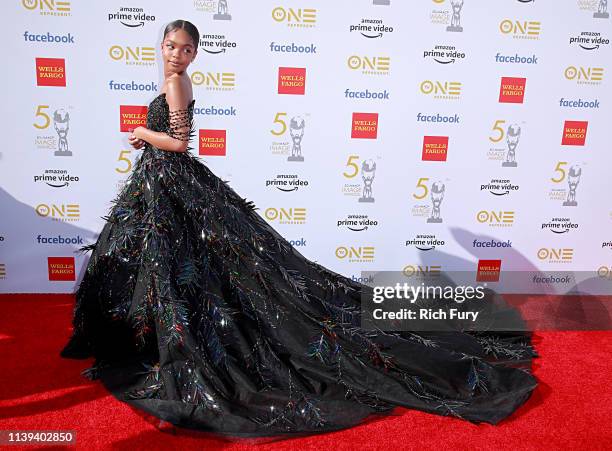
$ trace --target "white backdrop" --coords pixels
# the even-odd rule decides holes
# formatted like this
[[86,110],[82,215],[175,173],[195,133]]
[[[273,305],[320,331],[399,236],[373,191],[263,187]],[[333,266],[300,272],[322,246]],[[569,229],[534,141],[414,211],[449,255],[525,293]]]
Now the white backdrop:
[[[603,2],[587,0],[540,1],[438,0],[400,1],[355,0],[263,1],[228,0],[226,12],[218,1],[91,1],[12,0],[4,5],[6,43],[2,119],[5,137],[0,156],[2,216],[0,220],[0,292],[73,292],[89,256],[73,253],[76,248],[95,241],[113,199],[141,151],[132,151],[120,127],[122,114],[147,105],[158,94],[163,76],[159,50],[164,24],[179,17],[194,22],[202,35],[198,57],[189,69],[194,83],[198,137],[192,152],[244,197],[253,201],[272,225],[307,257],[348,276],[359,279],[362,271],[454,271],[498,270],[501,283],[505,272],[583,271],[604,278],[612,274],[609,134],[612,96],[609,86],[612,24]],[[305,74],[304,93],[279,93],[279,76]],[[225,135],[224,155],[211,155],[206,141]],[[540,292],[540,283],[506,286],[503,291]],[[353,118],[369,130],[374,117],[374,130],[359,138]],[[434,161],[422,151],[437,148]],[[291,153],[300,153],[304,161],[290,161]],[[299,181],[279,187],[278,181]]]

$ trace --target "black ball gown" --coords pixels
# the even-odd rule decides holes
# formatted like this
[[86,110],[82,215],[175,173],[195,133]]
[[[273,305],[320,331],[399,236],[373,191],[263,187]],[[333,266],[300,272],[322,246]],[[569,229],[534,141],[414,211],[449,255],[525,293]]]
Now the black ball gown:
[[[510,415],[529,398],[537,383],[530,370],[535,355],[529,333],[430,332],[426,333],[367,331],[360,324],[360,295],[366,287],[305,258],[258,214],[253,203],[242,198],[191,153],[167,152],[147,144],[113,205],[96,243],[79,249],[93,252],[77,291],[73,321],[74,333],[60,355],[66,358],[96,357],[94,366],[82,373],[91,379],[98,379],[119,399],[175,425],[232,436],[266,436],[329,431],[353,426],[377,413],[389,413],[396,405],[493,425]],[[193,135],[193,101],[186,110],[171,113],[163,93],[150,103],[146,127],[188,141]],[[186,122],[191,130],[184,134]]]

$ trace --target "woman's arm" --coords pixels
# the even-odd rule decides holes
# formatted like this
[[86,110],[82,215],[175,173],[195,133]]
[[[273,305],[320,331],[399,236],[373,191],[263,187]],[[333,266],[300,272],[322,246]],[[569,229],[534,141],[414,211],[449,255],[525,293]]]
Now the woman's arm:
[[167,84],[166,99],[169,109],[169,128],[168,132],[157,132],[144,127],[138,127],[134,130],[133,134],[135,138],[143,140],[160,149],[175,152],[185,152],[188,146],[191,128],[191,121],[188,114],[188,108],[189,104],[185,102],[185,96],[179,79],[170,79]]

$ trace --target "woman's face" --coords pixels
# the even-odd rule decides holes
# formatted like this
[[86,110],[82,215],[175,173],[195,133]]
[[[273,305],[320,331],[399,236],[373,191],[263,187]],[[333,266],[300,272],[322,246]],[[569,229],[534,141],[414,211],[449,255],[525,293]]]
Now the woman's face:
[[188,33],[182,29],[177,29],[166,34],[161,46],[164,64],[172,73],[179,73],[184,71],[195,58],[197,49],[192,39]]

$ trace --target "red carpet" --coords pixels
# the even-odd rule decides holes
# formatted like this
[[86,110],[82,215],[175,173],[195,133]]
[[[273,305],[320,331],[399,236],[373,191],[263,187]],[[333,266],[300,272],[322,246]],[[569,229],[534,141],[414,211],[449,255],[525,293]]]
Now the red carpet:
[[[376,449],[460,450],[579,449],[612,449],[612,398],[610,386],[612,382],[612,332],[537,332],[535,344],[540,355],[534,372],[541,384],[533,396],[514,416],[498,426],[482,425],[478,426],[458,420],[399,408],[397,415],[344,431],[323,435],[254,445],[248,442],[233,442],[213,439],[197,432],[178,430],[165,423],[158,429],[159,422],[131,409],[108,394],[98,381],[91,382],[81,377],[79,371],[90,366],[93,360],[79,361],[61,359],[58,354],[69,336],[73,299],[71,295],[2,295],[0,302],[0,431],[20,429],[59,430],[75,430],[77,449],[192,449],[209,450],[276,449],[301,449],[365,450]],[[41,449],[59,449],[55,446],[46,446]]]

